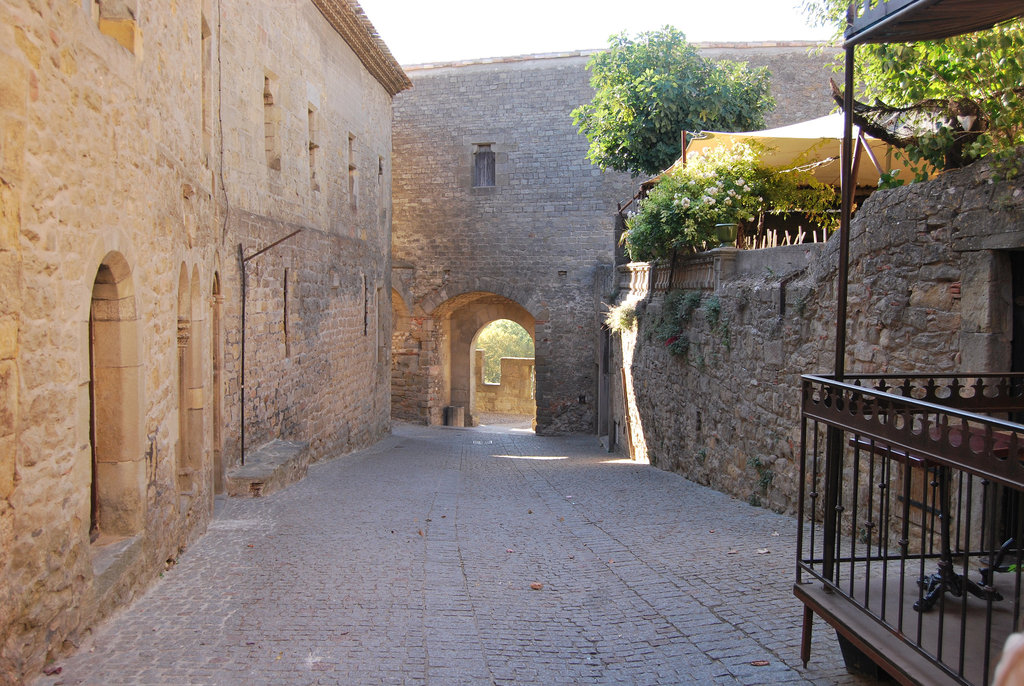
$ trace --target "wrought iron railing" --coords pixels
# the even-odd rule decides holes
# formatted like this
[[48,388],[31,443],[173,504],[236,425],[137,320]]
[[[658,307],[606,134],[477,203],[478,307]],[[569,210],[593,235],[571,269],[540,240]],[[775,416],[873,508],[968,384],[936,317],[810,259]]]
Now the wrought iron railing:
[[988,684],[1004,638],[1020,627],[1024,529],[1024,427],[1010,419],[1024,408],[1024,374],[959,376],[850,376],[843,382],[820,376],[802,377],[800,521],[796,594],[806,604],[804,660],[809,656],[809,610],[819,613],[848,641],[904,682]]

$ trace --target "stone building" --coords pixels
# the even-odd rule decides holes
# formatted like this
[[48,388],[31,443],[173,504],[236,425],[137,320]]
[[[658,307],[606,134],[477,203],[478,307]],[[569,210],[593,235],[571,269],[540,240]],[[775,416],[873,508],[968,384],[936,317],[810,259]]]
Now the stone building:
[[[395,196],[393,301],[396,325],[393,344],[392,409],[394,418],[442,424],[446,408],[462,407],[467,421],[473,421],[473,342],[481,328],[498,317],[514,320],[534,336],[536,355],[536,420],[539,433],[594,430],[598,377],[598,337],[601,301],[614,287],[612,276],[616,204],[631,199],[637,183],[626,174],[601,171],[586,159],[588,140],[576,132],[569,112],[593,98],[586,66],[589,52],[407,67],[415,88],[395,99]],[[767,121],[771,127],[829,113],[828,58],[809,54],[811,43],[769,43],[765,44],[711,44],[701,47],[707,56],[769,66],[778,106]]]
[[199,0],[177,4],[87,0],[59,3],[12,0],[0,4],[0,570],[0,682],[19,681],[79,642],[87,627],[134,596],[207,527],[215,497],[242,459],[242,436],[247,456],[272,438],[296,447],[299,462],[368,444],[388,430],[391,97],[409,83],[353,0]]

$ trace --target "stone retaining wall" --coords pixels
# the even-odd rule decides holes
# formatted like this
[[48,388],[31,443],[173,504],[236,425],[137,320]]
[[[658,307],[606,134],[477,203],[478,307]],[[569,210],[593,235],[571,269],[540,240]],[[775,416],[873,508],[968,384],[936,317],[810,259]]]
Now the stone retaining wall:
[[[799,464],[799,375],[832,372],[838,241],[834,235],[820,255],[807,250],[802,268],[793,263],[792,249],[760,251],[737,261],[737,273],[714,292],[705,293],[682,331],[691,341],[686,356],[673,355],[653,334],[665,301],[663,294],[637,299],[639,329],[622,335],[614,350],[625,383],[613,383],[612,409],[621,449],[631,441],[635,456],[736,496],[781,511],[795,511]],[[852,224],[847,369],[852,373],[1007,371],[1011,366],[1011,251],[1024,247],[1024,179],[994,182],[989,167],[982,163],[926,183],[875,193],[858,212]],[[631,435],[625,436],[624,391]]]

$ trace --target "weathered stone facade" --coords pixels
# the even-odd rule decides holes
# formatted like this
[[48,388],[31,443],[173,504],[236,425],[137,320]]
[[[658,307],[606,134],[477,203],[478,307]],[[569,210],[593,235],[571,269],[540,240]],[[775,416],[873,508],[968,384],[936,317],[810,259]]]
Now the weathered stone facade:
[[[498,64],[478,63],[446,68],[409,69],[415,88],[395,100],[395,215],[393,243],[397,308],[406,308],[410,325],[395,342],[398,383],[393,387],[395,417],[440,424],[445,406],[464,406],[470,415],[472,341],[482,327],[497,318],[513,319],[535,336],[538,430],[546,433],[589,428],[594,383],[592,334],[599,272],[610,267],[609,239],[616,202],[631,195],[629,176],[597,171],[585,158],[587,140],[576,134],[568,112],[592,97],[584,67],[587,57],[575,55],[548,59],[528,59]],[[480,145],[491,146],[494,175],[493,186],[474,185],[474,151]]]
[[[826,246],[800,246],[738,253],[735,276],[706,293],[683,329],[691,344],[685,357],[675,356],[651,335],[664,303],[664,295],[638,300],[639,330],[622,335],[614,367],[621,369],[626,383],[615,384],[611,407],[623,450],[631,443],[635,455],[723,491],[781,511],[795,511],[797,497],[800,412],[799,375],[832,372],[838,248],[835,234]],[[1024,177],[995,183],[985,163],[925,183],[873,194],[853,218],[851,242],[847,368],[850,373],[934,373],[999,372],[1010,371],[1014,309],[1011,296],[1012,252],[1024,247]],[[630,417],[623,415],[623,389]]]
[[[615,203],[628,201],[636,187],[627,174],[600,171],[585,158],[589,142],[573,127],[570,112],[593,97],[586,68],[589,52],[407,68],[416,87],[395,100],[395,147],[394,302],[396,321],[392,383],[393,417],[441,424],[446,406],[463,406],[471,419],[470,376],[472,340],[479,328],[502,315],[496,304],[535,335],[537,430],[542,433],[594,430],[597,393],[599,302],[611,289]],[[768,121],[773,125],[825,114],[830,108],[824,57],[807,55],[810,44],[709,45],[711,56],[765,64],[781,74],[772,84],[780,106]],[[478,165],[492,164],[489,177],[478,178]]]
[[73,648],[92,623],[132,598],[204,530],[226,471],[240,460],[241,298],[239,260],[300,228],[302,233],[248,263],[246,339],[246,444],[277,438],[308,444],[312,458],[370,443],[388,429],[389,262],[391,96],[408,82],[353,3],[331,0],[264,2],[203,0],[171,5],[13,0],[0,5],[0,500],[0,674],[7,683],[39,671],[46,659]]

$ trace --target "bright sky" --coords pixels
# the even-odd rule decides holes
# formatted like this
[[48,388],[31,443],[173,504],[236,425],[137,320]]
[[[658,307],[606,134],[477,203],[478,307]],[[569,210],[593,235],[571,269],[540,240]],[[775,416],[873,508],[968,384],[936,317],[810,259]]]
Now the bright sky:
[[527,54],[604,48],[609,36],[625,30],[632,34],[670,24],[683,31],[690,42],[732,41],[823,40],[831,33],[826,29],[809,26],[799,8],[799,0],[385,0],[357,0],[400,64],[411,64]]

